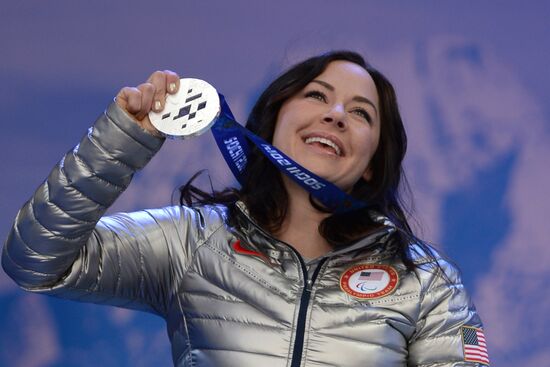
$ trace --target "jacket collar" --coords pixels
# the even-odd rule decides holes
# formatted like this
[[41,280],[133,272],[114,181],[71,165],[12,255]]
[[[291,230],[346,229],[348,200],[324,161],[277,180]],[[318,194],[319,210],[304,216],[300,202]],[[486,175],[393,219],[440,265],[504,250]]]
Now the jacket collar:
[[[365,237],[347,246],[333,250],[314,260],[320,260],[324,258],[337,256],[373,247],[374,256],[379,255],[380,256],[384,253],[395,253],[396,247],[392,242],[387,240],[397,231],[396,225],[386,216],[373,210],[369,210],[369,216],[374,222],[380,224],[382,228],[379,228]],[[243,229],[248,232],[247,235],[251,237],[258,237],[258,234],[267,239],[270,244],[279,243],[284,243],[274,237],[260,226],[251,216],[245,204],[241,201],[237,201],[235,205],[238,211],[246,220],[246,224],[239,220],[241,225],[247,225]],[[374,246],[378,244],[385,244],[375,249]]]

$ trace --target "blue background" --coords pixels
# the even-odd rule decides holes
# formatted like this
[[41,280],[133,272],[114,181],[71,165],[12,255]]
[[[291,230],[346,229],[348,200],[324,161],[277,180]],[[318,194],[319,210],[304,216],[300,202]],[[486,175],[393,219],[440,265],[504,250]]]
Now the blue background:
[[[461,1],[276,1],[139,1],[98,0],[91,2],[62,0],[48,2],[33,0],[16,2],[1,1],[0,20],[0,106],[2,126],[0,172],[0,236],[5,239],[18,208],[26,201],[64,152],[70,149],[123,86],[141,84],[154,69],[173,69],[181,75],[206,79],[224,93],[238,120],[244,121],[253,101],[268,81],[288,66],[308,56],[332,49],[348,48],[361,52],[395,84],[410,140],[406,168],[415,196],[416,228],[422,237],[436,244],[459,264],[485,324],[493,366],[543,366],[549,361],[550,316],[549,267],[550,259],[548,215],[550,176],[546,159],[550,154],[550,74],[547,69],[550,59],[550,3],[546,1]],[[147,314],[32,295],[21,291],[0,271],[0,366],[147,366],[172,365],[163,320]],[[197,170],[207,167],[217,187],[235,183],[209,135],[186,142],[168,142],[145,170],[139,174],[111,211],[126,211],[169,204],[174,188]]]

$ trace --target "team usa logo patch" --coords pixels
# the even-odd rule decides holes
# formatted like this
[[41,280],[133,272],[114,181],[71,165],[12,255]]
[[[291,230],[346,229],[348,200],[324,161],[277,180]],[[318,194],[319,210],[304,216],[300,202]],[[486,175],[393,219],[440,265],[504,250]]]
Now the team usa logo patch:
[[489,366],[489,358],[484,334],[482,329],[473,327],[463,326],[461,329],[463,345],[464,359],[465,361],[476,362]]
[[356,298],[363,299],[377,299],[388,295],[394,291],[398,283],[398,273],[394,268],[388,265],[372,264],[362,264],[351,267],[344,272],[340,279],[340,286],[343,291]]

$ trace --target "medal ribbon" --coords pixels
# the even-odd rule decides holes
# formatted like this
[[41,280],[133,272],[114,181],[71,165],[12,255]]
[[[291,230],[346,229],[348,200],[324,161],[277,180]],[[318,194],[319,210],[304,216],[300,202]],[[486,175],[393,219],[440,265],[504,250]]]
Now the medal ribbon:
[[250,150],[246,137],[282,172],[307,191],[327,208],[336,213],[341,213],[366,207],[366,203],[358,200],[347,194],[333,184],[311,172],[294,161],[285,154],[235,121],[234,117],[223,95],[219,94],[221,106],[220,115],[212,127],[212,132],[219,149],[232,172],[238,181],[243,185],[244,181],[243,173],[246,166]]

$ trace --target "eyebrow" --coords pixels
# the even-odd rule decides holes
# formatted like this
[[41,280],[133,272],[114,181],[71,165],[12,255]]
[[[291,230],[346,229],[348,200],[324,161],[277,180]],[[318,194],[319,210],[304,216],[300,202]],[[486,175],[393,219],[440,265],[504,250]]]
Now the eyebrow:
[[[362,96],[354,96],[351,100],[368,104],[373,107],[376,113],[377,115],[378,113],[377,108],[373,102],[367,98]],[[335,91],[335,87],[328,83],[324,81],[315,79],[316,80],[312,80],[312,82],[319,84],[331,91]]]

